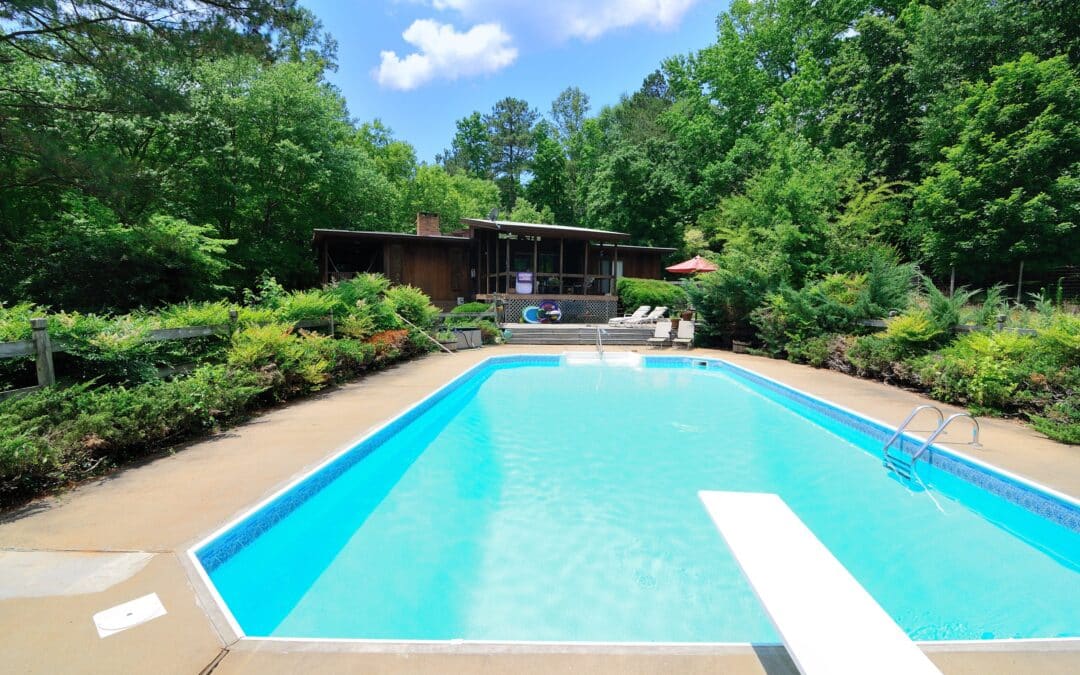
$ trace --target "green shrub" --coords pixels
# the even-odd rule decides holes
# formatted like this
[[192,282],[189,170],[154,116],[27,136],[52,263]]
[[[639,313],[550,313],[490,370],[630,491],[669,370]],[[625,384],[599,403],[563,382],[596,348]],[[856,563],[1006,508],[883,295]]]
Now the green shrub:
[[927,276],[923,284],[929,315],[937,327],[943,331],[950,331],[961,322],[961,316],[965,306],[978,292],[962,288],[955,290],[951,296],[941,292]]
[[[774,356],[779,356],[790,350],[792,344],[804,343],[812,338],[832,334],[860,332],[862,320],[879,317],[885,310],[877,301],[883,298],[889,301],[891,292],[886,290],[890,284],[877,282],[871,285],[872,272],[852,274],[832,274],[797,291],[783,284],[776,292],[767,294],[762,305],[751,313],[751,322],[758,330],[758,336],[764,344],[766,352]],[[871,294],[881,296],[876,300]]]
[[903,363],[904,355],[902,348],[896,343],[885,338],[879,334],[855,337],[846,353],[846,358],[857,374],[866,377],[881,378],[887,380],[902,379],[905,373],[896,367]]
[[911,354],[924,349],[939,341],[946,334],[931,317],[928,311],[921,309],[916,309],[889,319],[883,337],[897,346],[901,353]]
[[359,303],[373,304],[381,301],[384,295],[391,285],[390,281],[381,275],[377,274],[362,274],[347,280],[343,280],[327,287],[326,291],[336,297],[347,310],[357,307]]
[[967,323],[990,328],[994,326],[999,315],[1007,313],[1008,304],[1004,296],[1005,285],[997,284],[987,289],[981,304],[977,305],[966,319]]
[[949,402],[970,405],[985,411],[1003,411],[1017,408],[1014,398],[1030,368],[1024,362],[1026,353],[1034,347],[1035,338],[1005,332],[997,333],[971,333],[963,335],[942,350],[916,361],[915,366],[917,376],[935,398]]
[[29,323],[30,318],[46,316],[47,308],[41,307],[29,302],[18,303],[11,306],[6,306],[0,301],[0,342],[20,341],[30,339],[32,333]]
[[393,311],[422,330],[428,330],[433,326],[439,310],[431,304],[430,299],[424,292],[411,286],[394,286],[385,293],[386,299]]
[[1034,428],[1054,440],[1071,444],[1080,444],[1080,405],[1075,396],[1070,399],[1056,402],[1044,409],[1044,415],[1033,415],[1031,419]]
[[477,314],[489,312],[493,310],[493,305],[488,303],[480,302],[470,302],[468,303],[464,303],[455,307],[451,311],[452,314]]
[[788,359],[794,362],[806,363],[816,368],[821,368],[825,366],[833,352],[833,342],[836,336],[815,336],[802,341],[789,343],[787,347]]
[[772,260],[764,260],[736,248],[724,253],[717,271],[697,276],[687,284],[686,289],[691,302],[702,322],[701,333],[704,338],[746,339],[752,335],[753,329],[750,323],[751,312],[762,304],[767,294],[780,286],[781,277]]
[[288,324],[270,324],[262,326],[252,326],[239,331],[234,335],[228,355],[228,363],[235,368],[259,372],[262,386],[273,390],[279,400],[300,392],[320,389],[330,378],[332,348],[327,344],[331,338],[302,331],[298,336]]
[[202,326],[226,325],[230,322],[229,312],[237,307],[223,301],[218,302],[186,303],[167,306],[146,318],[157,328],[176,328]]
[[262,390],[256,373],[232,370],[219,364],[198,368],[189,377],[169,382],[155,382],[129,387],[117,386],[93,387],[88,383],[65,388],[51,387],[29,395],[0,401],[0,427],[6,432],[0,435],[0,504],[7,505],[45,490],[98,473],[124,460],[221,424],[244,413]]
[[325,319],[334,311],[339,317],[345,313],[346,307],[337,296],[326,291],[320,290],[290,292],[281,297],[276,308],[276,317],[280,320],[292,323],[307,320]]
[[664,306],[673,311],[681,310],[688,306],[689,300],[687,293],[681,286],[661,280],[649,279],[640,279],[624,277],[617,281],[617,292],[620,303],[626,309],[631,310],[643,305],[647,305],[653,307]]
[[371,366],[375,359],[376,351],[375,346],[357,339],[340,339],[331,341],[333,370],[340,376],[348,377],[362,373]]
[[1037,341],[1041,349],[1047,350],[1060,359],[1063,365],[1080,365],[1080,316],[1057,313],[1048,322],[1048,326],[1039,332]]

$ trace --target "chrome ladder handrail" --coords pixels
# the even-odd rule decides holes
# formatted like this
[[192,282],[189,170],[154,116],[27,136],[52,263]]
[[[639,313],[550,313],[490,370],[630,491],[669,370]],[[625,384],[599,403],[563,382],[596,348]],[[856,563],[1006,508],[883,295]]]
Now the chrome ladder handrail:
[[901,436],[908,425],[919,412],[923,410],[928,409],[935,411],[938,416],[939,422],[939,427],[945,423],[945,417],[941,409],[934,405],[930,404],[925,404],[917,406],[913,409],[882,448],[883,454],[887,452],[888,448]]
[[939,426],[914,454],[910,460],[912,464],[928,449],[933,442],[946,428],[950,423],[959,418],[967,418],[971,421],[973,429],[971,444],[976,448],[980,447],[979,438],[980,428],[976,418],[968,412],[960,412],[950,416],[942,422]]
[[596,332],[596,344],[598,353],[600,358],[603,359],[603,344],[601,335],[602,329],[599,327],[597,327]]

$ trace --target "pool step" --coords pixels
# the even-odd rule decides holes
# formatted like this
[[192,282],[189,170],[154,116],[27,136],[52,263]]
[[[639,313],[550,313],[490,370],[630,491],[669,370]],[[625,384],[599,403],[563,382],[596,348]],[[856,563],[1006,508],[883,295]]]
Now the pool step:
[[906,481],[911,481],[914,470],[914,462],[911,456],[901,451],[892,452],[887,446],[883,453],[883,465],[890,471],[894,473]]
[[[582,327],[563,325],[558,326],[528,327],[512,327],[509,344],[548,345],[594,345],[596,341],[596,327]],[[651,325],[647,327],[617,328],[605,328],[602,337],[604,345],[646,345],[648,338],[652,337],[654,329]]]

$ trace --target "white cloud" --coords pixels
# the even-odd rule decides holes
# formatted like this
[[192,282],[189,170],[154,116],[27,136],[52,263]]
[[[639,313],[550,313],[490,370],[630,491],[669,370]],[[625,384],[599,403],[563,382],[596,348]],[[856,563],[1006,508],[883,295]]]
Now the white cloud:
[[[374,74],[380,85],[401,90],[410,90],[436,79],[454,80],[459,78],[496,72],[516,61],[518,53],[509,34],[498,23],[486,23],[475,25],[466,32],[458,32],[451,24],[441,24],[430,19],[416,20],[401,36],[418,50],[400,58],[395,51],[381,51],[381,62]],[[433,0],[439,4],[461,0]]]
[[670,29],[678,25],[684,16],[699,0],[430,0],[431,6],[438,10],[455,10],[471,20],[499,20],[505,23],[519,21],[535,25],[560,38],[594,39],[612,30],[642,25],[658,29]]

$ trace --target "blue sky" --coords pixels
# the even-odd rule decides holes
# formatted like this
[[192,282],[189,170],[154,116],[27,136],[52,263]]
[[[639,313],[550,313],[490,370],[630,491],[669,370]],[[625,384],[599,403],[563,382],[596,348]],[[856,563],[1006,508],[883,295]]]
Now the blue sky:
[[345,95],[352,116],[362,121],[381,118],[397,136],[415,145],[419,160],[430,161],[451,142],[455,121],[477,109],[486,113],[496,101],[508,95],[522,98],[545,114],[555,96],[567,86],[579,86],[591,97],[594,112],[603,105],[616,102],[621,94],[636,90],[644,77],[658,67],[664,57],[701,49],[715,39],[715,17],[727,6],[727,0],[301,0],[316,13],[339,43],[339,70],[328,77]]

